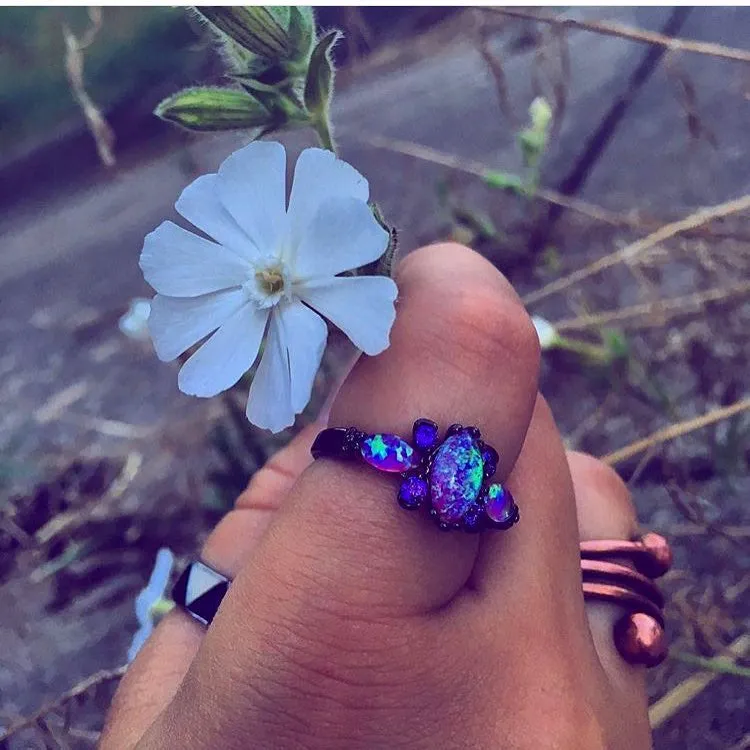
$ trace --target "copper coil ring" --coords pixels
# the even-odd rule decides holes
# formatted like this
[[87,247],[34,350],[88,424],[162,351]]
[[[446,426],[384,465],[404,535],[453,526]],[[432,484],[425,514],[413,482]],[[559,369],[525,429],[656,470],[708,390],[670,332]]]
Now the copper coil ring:
[[637,571],[650,578],[657,578],[665,574],[670,568],[672,564],[672,551],[666,539],[662,536],[653,532],[648,532],[638,539],[630,541],[618,539],[604,540],[589,540],[580,542],[580,557],[585,560],[605,560],[609,558],[623,558],[629,560],[635,567]]
[[636,593],[651,600],[657,607],[664,608],[664,596],[651,579],[627,566],[603,560],[593,560],[583,559],[580,564],[584,583],[595,583],[610,584],[630,589]]

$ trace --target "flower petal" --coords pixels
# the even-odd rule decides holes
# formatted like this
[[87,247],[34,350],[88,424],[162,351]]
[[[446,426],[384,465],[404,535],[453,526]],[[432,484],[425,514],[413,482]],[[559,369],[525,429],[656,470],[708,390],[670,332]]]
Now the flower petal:
[[335,277],[330,279],[313,281],[299,285],[294,291],[300,298],[344,332],[357,347],[369,355],[379,354],[389,346],[389,334],[395,318],[394,302],[397,295],[397,286],[393,280],[382,276],[362,276],[358,277]]
[[326,323],[319,315],[299,301],[279,305],[274,313],[282,330],[282,338],[284,342],[289,362],[291,389],[291,404],[295,413],[301,412],[310,400],[313,385],[326,345],[328,329]]
[[238,309],[187,361],[182,367],[178,376],[178,386],[185,394],[203,397],[214,396],[232,386],[249,370],[257,356],[268,316],[268,310],[259,310],[249,303]]
[[224,247],[203,238],[169,221],[165,221],[145,238],[144,245],[140,258],[140,266],[148,283],[159,293],[175,297],[194,297],[240,285],[252,276],[253,270],[248,262]]
[[293,266],[296,279],[332,276],[347,270],[358,268],[379,258],[386,250],[389,240],[388,232],[380,226],[367,204],[359,199],[348,197],[337,197],[326,201],[317,211],[312,221],[306,228],[297,248]]
[[366,203],[369,197],[369,186],[367,181],[354,167],[336,157],[331,151],[317,148],[309,148],[301,153],[296,163],[288,210],[292,244],[295,245],[301,241],[307,228],[314,218],[319,208],[329,199],[335,197],[352,197]]
[[218,171],[217,187],[220,200],[235,220],[264,255],[273,252],[278,239],[286,226],[286,159],[284,147],[280,143],[256,141],[230,155],[221,165]]
[[294,424],[295,414],[291,399],[291,381],[289,363],[285,342],[283,338],[283,330],[276,315],[272,315],[263,355],[250,388],[246,413],[250,422],[262,428],[277,432]]
[[127,653],[127,662],[129,663],[133,661],[151,634],[154,628],[152,621],[148,620],[141,625],[133,637]]
[[179,298],[157,295],[152,300],[148,326],[157,356],[163,361],[171,361],[206,336],[218,328],[248,300],[241,289],[232,289],[192,298]]
[[218,178],[216,174],[208,174],[199,177],[184,189],[175,205],[176,210],[186,219],[217,242],[250,261],[256,260],[260,252],[249,236],[245,233],[219,199],[218,190]]

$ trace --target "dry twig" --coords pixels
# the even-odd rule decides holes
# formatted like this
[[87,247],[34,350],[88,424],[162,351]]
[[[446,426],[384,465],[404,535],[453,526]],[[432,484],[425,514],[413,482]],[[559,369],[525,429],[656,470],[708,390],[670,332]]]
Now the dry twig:
[[615,451],[602,457],[601,460],[610,465],[615,465],[632,457],[651,447],[685,435],[702,428],[741,413],[750,409],[750,398],[745,398],[726,407],[718,408],[698,417],[673,424],[629,445]]
[[[459,157],[418,143],[376,135],[351,133],[350,137],[363,144],[408,156],[478,177],[483,180],[491,179],[495,170],[489,169],[480,162]],[[579,199],[569,197],[548,189],[537,189],[532,197],[538,198],[546,202],[566,208],[601,222],[614,226],[637,227],[641,224],[635,220]]]
[[92,24],[81,39],[77,38],[65,23],[62,29],[66,49],[65,58],[65,68],[72,94],[82,111],[96,144],[98,154],[102,162],[108,167],[114,166],[116,160],[113,151],[115,135],[101,111],[94,102],[86,89],[84,79],[84,51],[94,40],[102,25],[101,7],[91,7],[88,12]]
[[664,47],[670,50],[694,53],[750,64],[750,51],[726,46],[716,43],[704,42],[668,36],[657,32],[631,27],[614,22],[600,21],[584,21],[571,18],[536,13],[517,8],[484,8],[485,11],[502,14],[506,16],[535,21],[559,27],[572,28],[625,39],[632,41]]
[[[720,675],[718,671],[703,671],[692,675],[682,682],[653,704],[649,709],[649,717],[652,728],[656,729],[689,703]],[[727,649],[726,655],[717,657],[715,661],[725,664],[732,664],[738,659],[742,658],[750,649],[750,634],[744,634],[735,640]]]
[[724,300],[750,292],[750,281],[741,284],[720,288],[711,289],[683,296],[636,305],[605,312],[589,314],[563,320],[555,323],[555,328],[560,332],[593,328],[600,328],[611,324],[648,316],[676,315],[701,310],[706,304]]
[[110,670],[101,670],[79,682],[72,688],[43,706],[36,712],[13,723],[6,729],[0,731],[0,742],[4,742],[22,730],[37,724],[51,713],[65,709],[68,704],[83,695],[100,686],[121,679],[127,668],[127,664]]
[[709,208],[703,208],[684,218],[666,225],[642,239],[630,244],[619,250],[599,258],[587,266],[557,280],[525,296],[523,300],[526,305],[531,304],[566,289],[583,280],[623,262],[632,262],[641,254],[669,238],[713,221],[750,209],[750,194]]

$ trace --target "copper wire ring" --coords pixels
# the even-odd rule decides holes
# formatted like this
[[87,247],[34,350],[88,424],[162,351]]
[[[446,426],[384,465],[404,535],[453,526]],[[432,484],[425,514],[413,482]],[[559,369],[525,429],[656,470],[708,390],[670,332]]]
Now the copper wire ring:
[[636,593],[649,599],[659,608],[664,607],[664,596],[652,580],[627,566],[602,560],[590,560],[584,559],[580,561],[584,582],[611,584],[632,589]]
[[611,584],[598,583],[585,581],[583,585],[584,598],[616,604],[623,607],[631,612],[642,612],[648,615],[658,622],[660,626],[664,628],[664,618],[662,610],[649,599],[644,597],[628,588]]
[[672,554],[667,540],[660,535],[650,531],[634,541],[630,541],[618,539],[606,540],[588,540],[580,543],[580,554],[582,559],[605,559],[614,557],[627,559],[631,561],[639,572],[651,578],[657,578],[665,574],[672,565]]
[[[650,667],[655,666],[663,661],[668,652],[663,611],[664,597],[652,580],[663,575],[671,567],[672,553],[667,540],[659,534],[650,532],[635,540],[593,540],[580,543],[581,566],[584,599],[606,602],[624,608],[626,612],[615,624],[613,630],[614,643],[622,658],[628,663]],[[632,564],[637,570],[610,558],[624,559]]]

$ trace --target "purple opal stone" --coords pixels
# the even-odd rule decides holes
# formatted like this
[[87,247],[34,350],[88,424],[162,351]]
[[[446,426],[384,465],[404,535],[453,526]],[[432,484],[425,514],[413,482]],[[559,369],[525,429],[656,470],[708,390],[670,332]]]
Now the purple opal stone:
[[493,522],[501,524],[506,523],[513,517],[515,503],[511,493],[498,483],[494,483],[488,488],[485,509],[486,514]]
[[427,450],[432,447],[436,443],[438,436],[438,427],[436,423],[426,419],[419,419],[414,423],[413,432],[413,437],[416,447],[421,450]]
[[466,511],[477,500],[482,486],[484,466],[481,453],[473,437],[466,429],[447,438],[435,454],[430,473],[430,484],[432,505],[442,521],[448,523],[455,523],[460,521]]
[[420,477],[416,476],[412,476],[403,481],[399,490],[398,499],[401,506],[407,509],[414,509],[419,507],[428,494],[428,486],[426,481]]
[[381,471],[402,473],[412,468],[418,463],[413,448],[401,438],[394,434],[373,434],[363,441],[360,449],[363,459],[372,466]]

